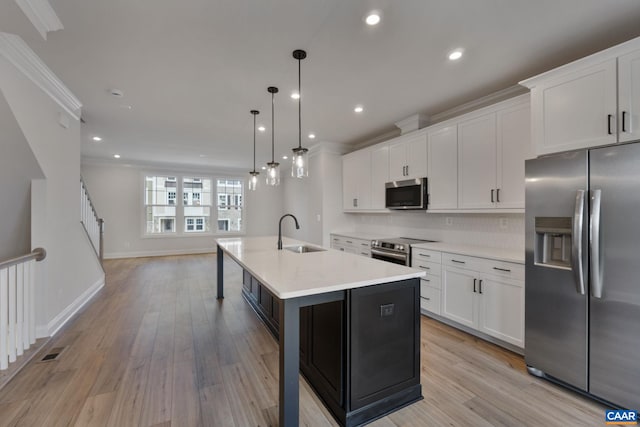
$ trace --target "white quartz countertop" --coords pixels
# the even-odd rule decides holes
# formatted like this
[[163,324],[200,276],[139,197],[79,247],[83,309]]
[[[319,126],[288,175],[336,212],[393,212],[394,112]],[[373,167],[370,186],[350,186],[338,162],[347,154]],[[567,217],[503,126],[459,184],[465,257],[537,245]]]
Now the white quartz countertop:
[[422,243],[411,245],[414,248],[425,249],[470,256],[485,258],[502,261],[524,264],[524,250],[503,249],[469,245],[453,244],[438,242],[433,242],[429,243]]
[[[317,252],[303,253],[295,253],[288,250],[277,250],[277,236],[265,236],[263,237],[241,237],[216,239],[217,244],[230,256],[264,285],[278,298],[283,299],[312,295],[420,277],[425,275],[424,271],[332,249]],[[307,243],[283,237],[284,247]]]
[[351,238],[357,239],[368,240],[378,240],[391,237],[390,236],[382,234],[373,233],[369,233],[349,231],[342,232],[332,232],[329,234],[333,235]]

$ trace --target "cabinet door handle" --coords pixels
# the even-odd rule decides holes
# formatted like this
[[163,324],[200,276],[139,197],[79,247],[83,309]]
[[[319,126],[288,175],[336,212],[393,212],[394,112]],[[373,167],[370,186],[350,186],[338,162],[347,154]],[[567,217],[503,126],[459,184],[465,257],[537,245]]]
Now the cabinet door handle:
[[409,176],[409,165],[407,165],[406,168],[406,176]]
[[357,207],[357,198],[354,198],[353,201],[353,207]]
[[473,281],[473,291],[474,293],[478,292],[476,290],[476,285],[477,279],[474,278]]
[[425,300],[430,301],[431,299],[427,297],[423,297]]
[[607,117],[607,124],[608,134],[611,135],[612,135],[612,133],[611,120],[613,116],[610,113]]
[[430,258],[431,256],[431,255],[420,253],[417,254],[420,256],[426,257]]
[[482,284],[483,280],[481,280],[483,279],[479,280],[479,294],[483,294],[482,289]]
[[491,203],[494,203],[494,189],[491,189]]
[[497,190],[496,188],[496,200],[499,204],[500,202],[499,195],[500,191],[499,187]]
[[466,262],[453,259],[451,261],[455,263],[463,264],[467,263]]
[[626,126],[625,122],[626,116],[626,111],[623,111],[622,114],[622,132],[626,132]]
[[370,244],[368,243],[361,243],[362,246],[370,246]]
[[426,266],[421,265],[418,267],[428,270],[430,270],[430,267],[426,267]]
[[509,269],[499,268],[497,267],[493,267],[494,271],[495,270],[506,272],[511,272],[511,270]]
[[423,278],[420,280],[426,281],[424,282],[429,282],[432,280]]
[[361,255],[367,256],[371,255],[369,253],[365,252],[361,252]]
[[352,244],[354,242],[347,240],[346,239],[346,243]]

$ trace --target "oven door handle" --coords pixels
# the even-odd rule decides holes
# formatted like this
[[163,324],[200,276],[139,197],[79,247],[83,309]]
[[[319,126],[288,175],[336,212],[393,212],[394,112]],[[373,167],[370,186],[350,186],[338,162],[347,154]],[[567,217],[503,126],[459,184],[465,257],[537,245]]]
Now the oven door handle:
[[391,258],[399,260],[406,261],[407,257],[406,255],[399,254],[391,252],[386,251],[382,251],[374,248],[371,248],[371,254],[373,255],[377,255]]

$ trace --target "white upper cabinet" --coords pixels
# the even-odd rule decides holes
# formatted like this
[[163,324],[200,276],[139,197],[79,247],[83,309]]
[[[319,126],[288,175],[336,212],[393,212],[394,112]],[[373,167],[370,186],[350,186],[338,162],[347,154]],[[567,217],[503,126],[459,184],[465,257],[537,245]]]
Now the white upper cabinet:
[[531,89],[532,136],[537,155],[612,144],[638,139],[640,134],[635,123],[638,119],[640,68],[640,37],[550,71],[520,83]]
[[458,123],[458,209],[478,210],[497,209],[503,210],[524,209],[524,161],[530,150],[530,110],[528,96],[524,95],[498,104]]
[[371,155],[372,172],[371,179],[371,209],[376,210],[381,210],[385,209],[385,185],[389,180],[389,148],[387,144],[380,144],[372,148]]
[[562,76],[532,89],[532,100],[534,131],[534,138],[537,154],[543,154],[616,143],[615,127],[616,113],[616,61],[614,59]]
[[529,153],[531,144],[530,105],[526,102],[497,112],[497,162],[496,207],[508,209],[523,209],[525,205],[525,159]]
[[493,208],[496,202],[496,113],[491,113],[458,123],[458,207],[462,209],[474,209]]
[[403,135],[389,143],[389,181],[398,181],[416,178],[423,178],[427,176],[427,146],[426,133],[423,131],[416,131],[416,134]]
[[347,154],[343,156],[343,209],[347,211],[354,211],[371,209],[372,188],[371,183],[372,170],[371,153],[371,149],[363,149]]
[[447,126],[431,128],[427,133],[428,149],[428,166],[429,174],[428,178],[429,210],[449,210],[457,208],[458,190],[458,167],[457,160],[458,156],[457,133],[457,127],[455,123]]
[[640,138],[640,49],[629,54],[622,56],[618,59],[618,72],[619,76],[618,85],[619,117],[619,138],[620,142],[632,141]]

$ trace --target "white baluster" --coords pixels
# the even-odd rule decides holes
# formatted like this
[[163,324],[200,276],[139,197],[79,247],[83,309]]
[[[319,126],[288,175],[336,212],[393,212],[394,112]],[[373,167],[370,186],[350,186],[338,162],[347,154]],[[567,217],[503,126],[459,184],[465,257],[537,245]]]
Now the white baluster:
[[23,354],[22,335],[23,330],[24,308],[24,263],[15,266],[16,272],[16,323],[15,332],[16,336],[14,344],[17,356],[21,356]]
[[8,289],[9,287],[8,296],[9,313],[8,326],[8,343],[9,363],[16,361],[16,338],[15,334],[16,322],[16,269],[14,265],[8,268]]
[[30,298],[29,319],[29,344],[35,344],[35,289],[35,260],[28,261],[29,273],[29,277],[28,286]]
[[7,347],[8,341],[8,269],[1,269],[0,272],[0,370],[4,370],[8,368],[8,351]]

